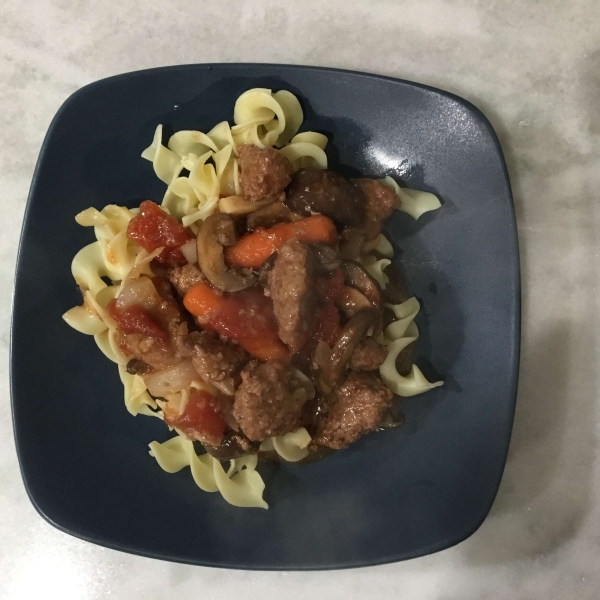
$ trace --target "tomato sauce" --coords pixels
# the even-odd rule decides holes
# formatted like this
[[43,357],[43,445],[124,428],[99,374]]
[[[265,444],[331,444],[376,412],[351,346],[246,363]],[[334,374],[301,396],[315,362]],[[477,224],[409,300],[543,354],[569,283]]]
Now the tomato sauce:
[[336,269],[330,276],[316,276],[314,279],[315,290],[319,298],[326,303],[339,301],[342,295],[345,286],[344,281],[344,277],[340,269]]
[[320,306],[317,312],[317,316],[315,330],[315,338],[326,343],[331,347],[338,341],[341,333],[340,314],[337,308],[333,302],[329,302]]
[[345,286],[343,272],[339,269],[337,269],[328,276],[316,276],[314,282],[317,298],[321,301],[316,313],[315,334],[316,340],[323,341],[332,347],[337,341],[341,333],[340,315],[335,303],[341,299]]

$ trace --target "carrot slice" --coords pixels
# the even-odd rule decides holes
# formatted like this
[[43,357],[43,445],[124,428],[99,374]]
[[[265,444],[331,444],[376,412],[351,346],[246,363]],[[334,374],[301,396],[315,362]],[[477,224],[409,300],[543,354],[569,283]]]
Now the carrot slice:
[[202,323],[203,327],[211,329],[228,338],[234,340],[251,355],[260,360],[278,359],[285,361],[289,361],[289,352],[278,336],[276,320],[273,313],[272,300],[264,295],[260,289],[254,288],[237,293],[221,295],[207,283],[199,282],[192,287],[184,297],[184,307]]
[[225,254],[226,262],[235,266],[249,268],[259,268],[267,258],[289,239],[296,238],[305,243],[317,243],[334,244],[339,238],[334,224],[332,220],[322,215],[315,215],[295,222],[280,224],[268,229],[259,229],[242,237],[236,244],[227,249]]
[[204,282],[198,282],[185,294],[183,302],[186,309],[193,315],[203,321],[207,321],[223,307],[225,303],[225,297],[208,284]]

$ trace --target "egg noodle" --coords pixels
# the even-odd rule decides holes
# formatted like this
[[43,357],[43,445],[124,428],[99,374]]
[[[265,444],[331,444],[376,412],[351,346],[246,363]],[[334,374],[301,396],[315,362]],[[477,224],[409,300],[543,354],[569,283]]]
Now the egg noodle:
[[[232,126],[225,120],[206,133],[198,131],[177,131],[164,146],[162,125],[158,125],[151,145],[143,151],[142,157],[150,161],[156,174],[167,186],[161,207],[196,234],[200,223],[216,211],[232,214],[247,214],[261,204],[244,201],[238,173],[237,147],[241,144],[253,144],[259,148],[277,147],[293,165],[294,170],[306,167],[327,168],[326,137],[318,132],[298,132],[304,117],[300,103],[291,92],[255,88],[245,92],[236,100]],[[107,312],[107,304],[118,296],[125,283],[144,275],[153,276],[149,263],[164,249],[147,252],[127,237],[127,225],[139,210],[109,204],[102,209],[89,208],[76,215],[76,222],[83,227],[93,227],[96,241],[82,248],[72,260],[72,274],[83,295],[83,304],[67,311],[62,318],[78,332],[92,336],[103,353],[116,364],[124,387],[124,401],[128,413],[163,418],[162,399],[151,396],[141,376],[128,373],[126,366],[131,357],[125,356],[116,341],[117,324]],[[150,454],[164,471],[174,473],[188,466],[196,485],[206,492],[219,492],[226,501],[235,506],[269,508],[263,499],[264,483],[256,469],[257,455],[250,455],[229,461],[227,471],[220,461],[208,454],[197,455],[192,442],[179,434],[163,443],[150,442]],[[414,297],[400,304],[388,306],[397,318],[377,339],[388,347],[388,356],[380,368],[381,379],[393,393],[405,397],[420,394],[443,383],[429,383],[415,364],[408,376],[401,376],[395,367],[397,355],[420,335],[414,321],[420,305]],[[311,437],[305,428],[265,440],[259,449],[275,452],[287,462],[296,462],[306,458]],[[380,182],[393,189],[396,195],[398,208],[416,219],[426,212],[440,208],[440,202],[433,194],[399,187],[390,176]],[[389,281],[384,269],[393,261],[393,247],[381,233],[370,250],[375,253],[363,255],[361,262],[383,289]],[[184,407],[190,390],[180,390],[164,396],[166,401]],[[215,388],[198,377],[191,388],[213,392]]]

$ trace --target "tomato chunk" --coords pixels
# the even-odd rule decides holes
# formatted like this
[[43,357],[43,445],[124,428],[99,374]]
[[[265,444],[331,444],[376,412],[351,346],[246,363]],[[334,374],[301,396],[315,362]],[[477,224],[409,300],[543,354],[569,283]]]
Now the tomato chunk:
[[119,310],[116,305],[116,300],[112,299],[109,303],[107,308],[110,315],[119,325],[124,334],[132,334],[136,333],[166,340],[168,339],[168,333],[150,311],[136,305],[131,306],[124,310]]
[[167,424],[181,431],[189,438],[207,442],[212,445],[217,446],[222,442],[224,433],[227,429],[227,425],[221,414],[215,397],[203,390],[193,390],[182,414],[168,406],[164,410],[164,419]]
[[156,258],[158,262],[182,265],[187,262],[179,248],[190,239],[184,227],[173,217],[164,212],[156,203],[146,199],[140,206],[140,212],[129,222],[127,230],[127,237],[138,244],[149,252],[161,247],[165,248]]

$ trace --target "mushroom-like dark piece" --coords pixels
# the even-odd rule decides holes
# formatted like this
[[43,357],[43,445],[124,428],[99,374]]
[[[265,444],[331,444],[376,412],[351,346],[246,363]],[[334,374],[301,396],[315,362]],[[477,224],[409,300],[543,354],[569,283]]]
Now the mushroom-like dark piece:
[[242,434],[234,432],[228,432],[219,446],[213,446],[204,442],[203,445],[208,453],[219,460],[232,460],[250,454],[256,453],[258,449],[259,443],[251,442]]
[[397,406],[391,406],[384,414],[382,420],[380,424],[380,429],[386,429],[395,428],[400,426],[404,424],[404,415]]
[[144,361],[134,358],[127,363],[126,368],[128,373],[134,375],[138,374],[139,375],[143,375],[149,371],[150,367]]
[[344,327],[340,336],[335,346],[333,347],[327,368],[324,371],[324,376],[327,384],[334,385],[340,378],[343,371],[359,343],[367,336],[369,330],[377,325],[380,318],[379,312],[372,308],[365,308],[360,310],[352,317],[348,321]]
[[374,306],[365,295],[357,289],[353,287],[345,286],[336,303],[339,309],[341,309],[347,317],[351,317],[359,311],[358,310],[371,308]]
[[251,274],[243,274],[226,266],[224,259],[223,248],[234,244],[236,240],[235,224],[231,216],[219,212],[208,217],[203,223],[197,236],[197,251],[199,264],[204,275],[213,286],[225,292],[238,292],[253,286],[257,279]]
[[344,260],[341,265],[346,285],[357,289],[370,301],[375,308],[381,309],[382,303],[382,294],[380,285],[366,270],[360,263],[350,260]]
[[260,208],[247,215],[246,222],[247,229],[252,231],[259,227],[269,228],[279,223],[290,222],[301,219],[301,216],[293,212],[281,202],[275,202]]
[[325,244],[316,243],[310,245],[313,262],[313,272],[317,275],[326,275],[332,272],[340,266],[340,258],[338,252],[330,246]]

